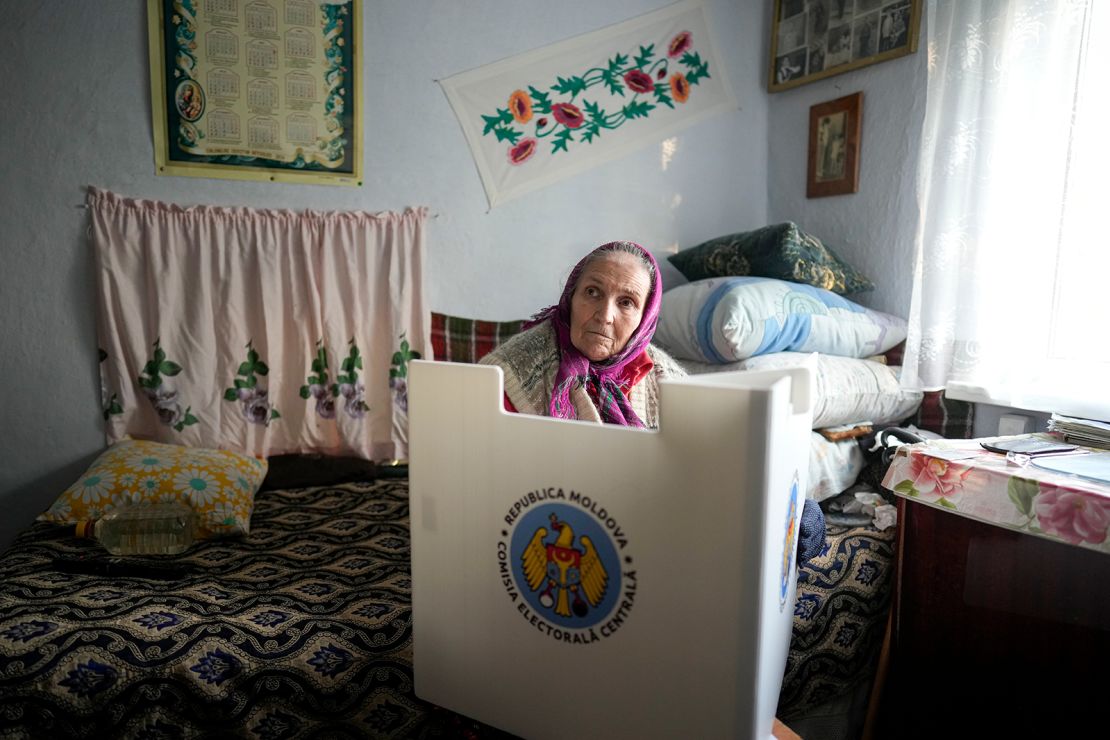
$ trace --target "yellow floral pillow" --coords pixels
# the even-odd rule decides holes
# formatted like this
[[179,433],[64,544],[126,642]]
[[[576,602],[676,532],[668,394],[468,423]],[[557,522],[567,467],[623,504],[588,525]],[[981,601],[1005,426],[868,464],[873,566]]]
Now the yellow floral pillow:
[[71,523],[96,519],[119,506],[139,502],[184,501],[197,515],[197,536],[201,538],[248,533],[255,495],[265,477],[268,465],[266,461],[231,451],[195,448],[131,439],[126,439],[115,444],[99,456],[81,478],[67,489],[38,520],[59,523]]

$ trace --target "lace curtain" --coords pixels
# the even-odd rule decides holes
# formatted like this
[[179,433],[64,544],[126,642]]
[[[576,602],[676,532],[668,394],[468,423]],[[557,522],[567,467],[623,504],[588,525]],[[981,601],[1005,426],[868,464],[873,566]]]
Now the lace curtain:
[[154,201],[126,199],[92,188],[88,200],[99,290],[98,322],[104,419],[109,443],[130,436],[192,446],[235,449],[257,455],[308,452],[358,456],[376,460],[407,457],[407,363],[429,351],[430,328],[423,301],[424,208],[401,213],[302,212],[210,207],[182,207]]
[[1110,36],[1106,30],[1110,6],[1082,0],[941,0],[928,3],[928,86],[918,192],[921,212],[905,365],[906,382],[930,389],[945,387],[958,398],[1110,418],[1110,345],[1102,336],[1109,311],[1103,283],[1110,266],[1110,248],[1100,214],[1105,211],[1105,174],[1110,166],[1106,136]]

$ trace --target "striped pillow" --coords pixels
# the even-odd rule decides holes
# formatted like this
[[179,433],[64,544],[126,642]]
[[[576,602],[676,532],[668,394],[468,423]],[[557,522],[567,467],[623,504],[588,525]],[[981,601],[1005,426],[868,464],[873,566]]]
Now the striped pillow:
[[520,331],[524,320],[497,322],[477,320],[432,312],[432,344],[434,360],[467,363],[475,363],[502,343]]

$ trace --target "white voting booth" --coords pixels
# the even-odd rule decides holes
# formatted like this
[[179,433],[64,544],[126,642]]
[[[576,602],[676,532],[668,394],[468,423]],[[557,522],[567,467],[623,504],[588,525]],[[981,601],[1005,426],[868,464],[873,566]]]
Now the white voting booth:
[[796,552],[808,461],[813,376],[809,368],[701,376],[662,384],[661,426],[656,432],[503,412],[501,371],[497,367],[414,361],[410,371],[410,477],[415,691],[423,699],[526,738],[769,737],[790,641],[796,574]]

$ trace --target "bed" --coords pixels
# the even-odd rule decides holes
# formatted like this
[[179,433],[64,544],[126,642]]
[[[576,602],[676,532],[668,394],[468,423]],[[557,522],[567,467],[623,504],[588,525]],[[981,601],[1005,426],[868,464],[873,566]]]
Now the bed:
[[[391,477],[324,458],[312,461],[334,479],[324,486],[306,485],[322,479],[313,473],[272,481],[257,494],[247,536],[202,541],[180,557],[156,559],[168,569],[155,578],[137,577],[126,568],[98,573],[80,558],[104,563],[98,545],[72,537],[71,529],[41,522],[30,527],[0,559],[0,737],[32,738],[307,737],[500,737],[502,733],[432,706],[414,696],[412,684],[407,482],[403,467],[380,469]],[[825,551],[800,569],[794,632],[778,713],[793,728],[824,718],[835,726],[841,713],[867,699],[889,602],[893,530],[830,526]]]
[[240,539],[209,539],[180,556],[155,559],[168,570],[157,578],[134,577],[125,566],[107,574],[74,572],[97,569],[73,562],[92,555],[94,566],[105,562],[98,545],[42,521],[24,532],[0,561],[0,738],[176,738],[226,736],[270,739],[311,737],[348,738],[499,737],[501,733],[430,705],[414,696],[412,678],[407,479],[394,477],[317,487],[265,490],[257,494],[250,534]]
[[[243,535],[205,540],[178,557],[158,559],[166,569],[140,577],[125,567],[105,570],[96,545],[72,538],[72,529],[35,523],[0,559],[0,738],[350,737],[497,737],[498,732],[418,700],[412,688],[407,482],[396,467],[388,479],[364,468],[335,480],[335,460],[315,461],[334,478],[326,481],[313,474],[264,486],[243,518]],[[794,271],[770,280],[708,276],[666,293],[658,340],[692,372],[756,369],[801,361],[816,363],[819,389],[810,465],[809,498],[830,500],[867,475],[865,455],[855,440],[828,441],[817,430],[862,414],[874,422],[909,421],[947,436],[968,436],[971,412],[934,393],[907,399],[882,364],[896,365],[897,322],[828,296],[779,284],[808,276],[849,288],[861,286],[864,277],[813,264],[812,247],[794,228],[774,232],[795,239],[808,257],[777,260]],[[806,737],[857,736],[869,697],[889,606],[894,532],[859,523],[829,525],[823,553],[799,568],[793,635],[778,708],[778,716]],[[432,312],[431,347],[434,359],[472,363],[521,329],[521,321],[489,322]],[[788,346],[771,332],[767,295],[794,310],[783,324],[808,342],[829,328],[835,346]],[[736,240],[713,243],[705,263],[730,269],[759,262],[750,254],[729,254]],[[729,312],[748,311],[746,328],[732,338],[724,336]],[[854,361],[868,363],[864,372],[839,360],[845,341],[856,341]],[[390,377],[395,407],[404,410],[403,384]],[[878,394],[886,399],[880,417],[867,405]],[[761,351],[743,356],[758,331]],[[851,393],[836,378],[855,377]],[[854,335],[837,330],[852,322]],[[762,296],[752,304],[741,292]]]

